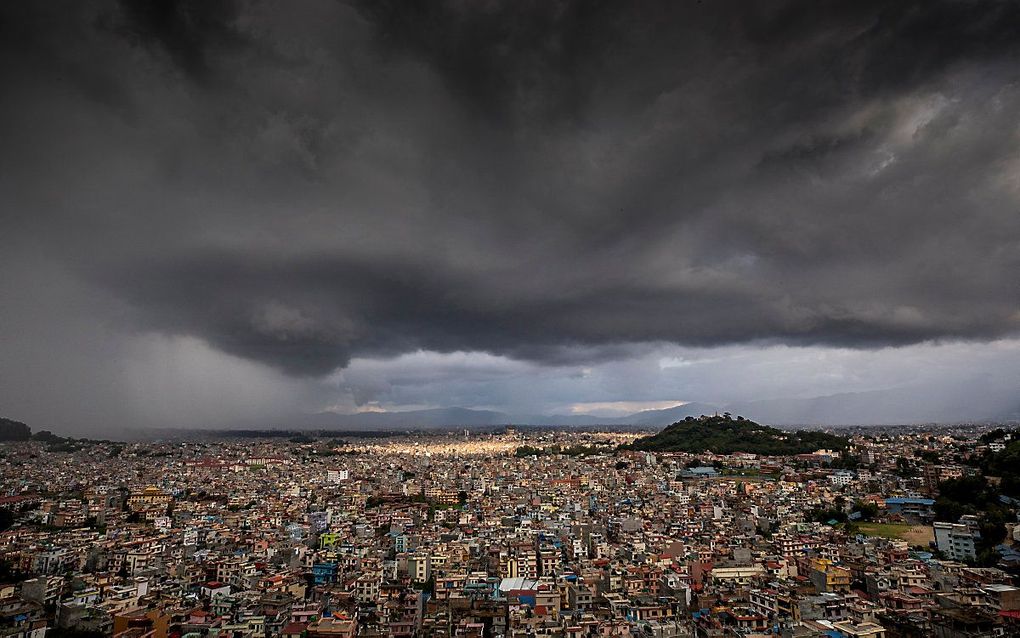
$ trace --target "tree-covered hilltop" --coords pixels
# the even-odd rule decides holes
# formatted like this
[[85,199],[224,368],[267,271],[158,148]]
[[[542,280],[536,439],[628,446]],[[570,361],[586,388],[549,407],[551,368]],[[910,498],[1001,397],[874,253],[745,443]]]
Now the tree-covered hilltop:
[[[989,476],[998,477],[998,493],[1020,500],[1020,430],[1013,430],[1007,431],[1000,428],[982,436],[982,442],[986,443],[995,440],[1001,440],[1006,444],[1004,449],[997,452],[987,451],[983,456],[968,462],[979,466],[982,476]],[[1004,439],[1008,433],[1010,440]]]
[[20,441],[29,440],[32,435],[31,429],[24,423],[6,418],[0,417],[0,441]]
[[814,452],[819,449],[843,450],[849,444],[845,438],[817,431],[785,431],[755,423],[742,417],[733,418],[728,413],[721,416],[690,417],[667,427],[657,434],[638,439],[623,448],[633,450],[648,451],[701,453],[708,452],[723,454],[743,452],[767,455],[790,455]]
[[68,441],[63,437],[58,436],[47,430],[43,430],[33,433],[30,427],[25,423],[8,418],[0,417],[0,442],[21,441],[33,440],[51,444],[59,444]]

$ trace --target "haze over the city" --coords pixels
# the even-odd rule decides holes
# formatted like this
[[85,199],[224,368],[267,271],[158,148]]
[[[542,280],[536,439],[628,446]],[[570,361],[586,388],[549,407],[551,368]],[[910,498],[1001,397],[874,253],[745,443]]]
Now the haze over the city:
[[68,435],[104,434],[130,428],[282,426],[316,415],[458,407],[527,416],[590,415],[607,419],[689,403],[742,412],[764,423],[839,424],[1020,419],[1020,4],[1013,2],[543,2],[122,2],[7,2],[0,12],[0,415]]

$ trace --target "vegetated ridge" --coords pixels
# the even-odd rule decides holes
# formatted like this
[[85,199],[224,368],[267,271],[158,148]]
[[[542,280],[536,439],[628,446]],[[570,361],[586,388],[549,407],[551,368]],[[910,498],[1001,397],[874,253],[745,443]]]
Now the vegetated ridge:
[[762,425],[739,416],[734,418],[726,414],[712,416],[688,417],[667,427],[655,435],[640,438],[622,448],[626,449],[648,451],[701,453],[708,452],[723,454],[742,452],[766,455],[788,455],[809,453],[821,449],[843,450],[849,444],[845,438],[823,432],[806,430],[786,431]]
[[43,430],[33,433],[30,427],[23,422],[4,417],[0,417],[0,442],[21,441],[26,441],[31,440],[49,443],[58,443],[66,441],[65,437],[60,437],[47,430]]
[[32,435],[31,429],[25,423],[8,418],[0,417],[0,441],[16,441],[29,440]]

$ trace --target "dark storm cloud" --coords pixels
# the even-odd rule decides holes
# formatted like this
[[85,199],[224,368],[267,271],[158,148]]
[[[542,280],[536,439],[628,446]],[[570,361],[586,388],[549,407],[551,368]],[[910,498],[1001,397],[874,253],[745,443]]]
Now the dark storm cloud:
[[108,25],[119,33],[143,46],[157,46],[165,51],[177,65],[195,79],[202,81],[206,80],[211,70],[208,58],[217,49],[230,45],[239,46],[244,45],[244,39],[234,25],[239,17],[236,3],[229,0],[123,0],[119,3],[121,19]]
[[196,337],[227,353],[302,375],[321,375],[359,356],[388,356],[417,350],[487,352],[563,365],[618,358],[646,344],[667,342],[698,346],[753,342],[877,347],[944,338],[989,339],[1015,333],[1020,325],[1020,131],[1020,4],[1013,2],[822,3],[396,2],[126,2],[4,5],[0,12],[2,75],[0,174],[4,212],[0,228],[16,247],[62,265],[126,305],[117,320],[137,330]]

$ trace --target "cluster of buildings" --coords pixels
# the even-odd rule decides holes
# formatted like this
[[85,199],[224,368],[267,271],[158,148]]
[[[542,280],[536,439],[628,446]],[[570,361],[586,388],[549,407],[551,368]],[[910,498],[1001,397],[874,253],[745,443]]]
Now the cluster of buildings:
[[[0,539],[0,637],[108,635],[130,638],[199,637],[572,638],[773,636],[855,638],[1008,636],[1020,634],[1020,598],[1009,557],[1013,527],[995,566],[975,564],[981,529],[971,520],[936,521],[934,505],[939,481],[973,471],[959,459],[982,451],[983,443],[947,433],[914,432],[854,438],[850,450],[783,457],[617,451],[616,446],[634,437],[624,432],[510,432],[495,434],[419,434],[354,443],[306,437],[80,444],[76,451],[53,451],[43,442],[4,443],[0,464],[0,507],[11,514]],[[550,453],[515,454],[524,445]]]

